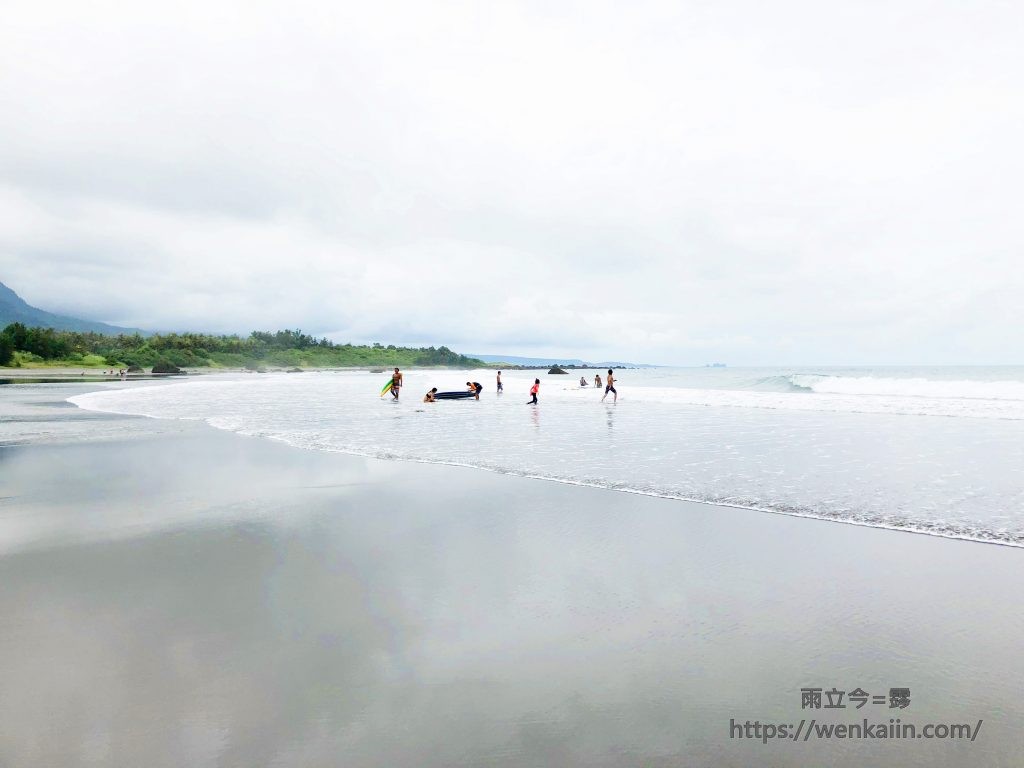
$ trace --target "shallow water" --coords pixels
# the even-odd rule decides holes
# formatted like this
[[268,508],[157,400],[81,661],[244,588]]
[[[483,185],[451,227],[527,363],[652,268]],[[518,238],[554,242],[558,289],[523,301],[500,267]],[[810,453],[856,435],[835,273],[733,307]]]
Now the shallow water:
[[[619,403],[600,402],[602,392],[578,386],[580,373],[592,381],[595,370],[554,377],[541,373],[540,405],[525,405],[534,372],[505,372],[505,395],[495,394],[493,371],[414,371],[406,374],[406,387],[400,402],[377,396],[386,377],[359,371],[201,378],[187,382],[109,389],[69,398],[86,409],[173,419],[201,419],[218,428],[278,440],[300,447],[388,458],[461,465],[564,482],[1015,545],[1024,544],[1024,368],[860,369],[654,369],[619,371]],[[486,384],[481,400],[422,404],[422,393],[434,385],[443,390],[461,389],[468,378]]]

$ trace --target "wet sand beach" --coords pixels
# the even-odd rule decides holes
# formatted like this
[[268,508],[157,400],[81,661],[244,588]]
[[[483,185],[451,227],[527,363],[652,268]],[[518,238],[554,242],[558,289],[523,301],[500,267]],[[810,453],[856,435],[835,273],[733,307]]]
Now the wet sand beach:
[[[1018,765],[1024,744],[1021,728],[1024,618],[1024,551],[1012,548],[586,488],[472,470],[307,451],[190,423],[89,415],[101,440],[70,440],[56,427],[47,439],[0,447],[0,766],[707,766]],[[813,717],[822,722],[984,723],[976,740],[762,740],[730,737],[730,721],[793,724]],[[895,687],[910,688],[910,705],[900,710],[869,702],[861,709],[801,709],[802,686],[886,695]],[[62,402],[68,389],[38,387],[32,418],[57,422],[82,416]],[[23,411],[9,411],[3,426],[15,432]]]

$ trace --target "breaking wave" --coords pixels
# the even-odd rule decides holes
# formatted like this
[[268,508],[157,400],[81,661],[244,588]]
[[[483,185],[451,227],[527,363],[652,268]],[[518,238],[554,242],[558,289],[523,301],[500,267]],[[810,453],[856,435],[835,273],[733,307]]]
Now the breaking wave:
[[939,380],[924,378],[888,378],[869,376],[856,377],[800,373],[785,377],[795,388],[821,394],[831,394],[960,399],[995,400],[1014,402],[1024,402],[1024,381],[1009,380],[997,381],[961,380]]

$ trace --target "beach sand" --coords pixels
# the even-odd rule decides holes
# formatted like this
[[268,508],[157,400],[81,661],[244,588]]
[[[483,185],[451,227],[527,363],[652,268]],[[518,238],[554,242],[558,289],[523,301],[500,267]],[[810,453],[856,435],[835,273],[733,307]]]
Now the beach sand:
[[[117,439],[111,426],[97,442],[51,441],[0,448],[0,766],[707,766],[1020,765],[1024,750],[1020,683],[1024,676],[1024,552],[1018,549],[619,493],[463,469],[311,452],[184,422],[152,422],[155,435]],[[976,741],[772,741],[730,738],[730,720],[795,724],[813,717],[822,722],[984,723]],[[869,702],[862,708],[802,710],[800,688],[809,686],[886,695],[892,687],[910,688],[911,704],[903,710]],[[53,407],[51,419],[73,418],[75,408]]]

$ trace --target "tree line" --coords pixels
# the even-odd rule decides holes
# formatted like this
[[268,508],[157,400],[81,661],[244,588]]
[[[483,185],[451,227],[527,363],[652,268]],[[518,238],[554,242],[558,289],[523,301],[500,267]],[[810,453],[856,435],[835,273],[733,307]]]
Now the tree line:
[[299,330],[253,331],[249,336],[188,333],[106,335],[92,332],[61,331],[52,328],[28,327],[21,323],[12,323],[0,331],[0,365],[65,364],[72,366],[108,366],[116,368],[165,366],[192,367],[222,366],[255,368],[264,365],[307,367],[397,365],[475,367],[484,365],[482,361],[459,354],[445,346],[412,348],[376,343],[369,345],[338,344],[326,338],[316,338]]

